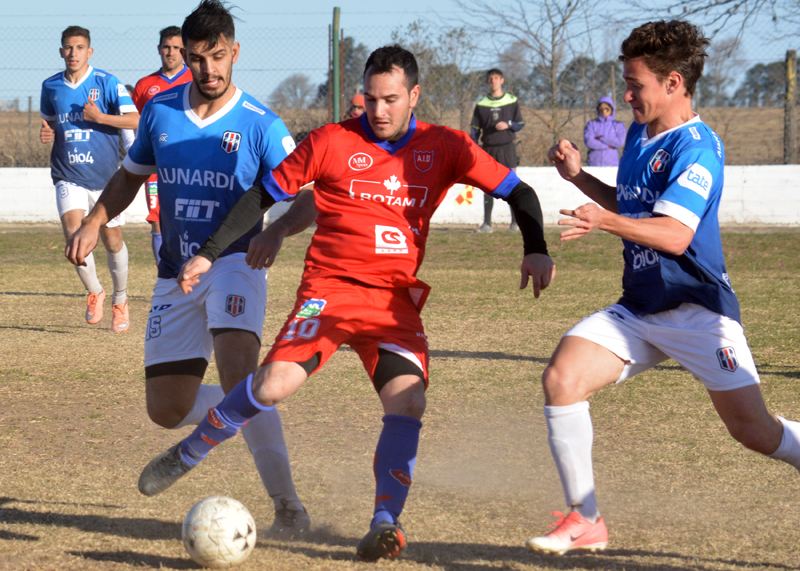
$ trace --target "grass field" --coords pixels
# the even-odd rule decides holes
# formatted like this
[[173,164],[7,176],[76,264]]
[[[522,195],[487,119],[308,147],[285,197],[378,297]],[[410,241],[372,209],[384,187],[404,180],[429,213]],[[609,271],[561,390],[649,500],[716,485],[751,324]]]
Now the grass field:
[[[523,549],[526,538],[545,532],[553,510],[564,510],[561,488],[546,441],[539,377],[561,334],[584,315],[617,300],[621,270],[619,240],[602,234],[562,244],[550,230],[551,252],[558,266],[557,282],[538,299],[518,289],[519,236],[504,232],[482,235],[460,226],[433,230],[421,277],[434,287],[423,313],[431,348],[431,386],[414,481],[402,520],[411,542],[403,560],[377,562],[374,569],[455,571],[588,569],[642,571],[774,569],[784,571],[800,570],[800,479],[795,469],[746,451],[728,436],[701,385],[672,361],[593,398],[597,494],[611,534],[608,551],[595,555],[537,556]],[[144,407],[143,336],[154,271],[146,225],[125,228],[131,259],[131,331],[113,336],[108,314],[97,327],[83,322],[84,294],[74,271],[63,257],[63,239],[58,226],[2,226],[0,236],[0,570],[196,569],[183,550],[179,528],[184,515],[198,499],[220,493],[236,497],[251,509],[262,532],[272,523],[272,509],[240,436],[220,447],[197,470],[161,496],[146,499],[135,489],[139,472],[149,459],[189,432],[160,430],[148,420]],[[369,523],[373,493],[372,457],[380,428],[380,405],[355,354],[344,348],[292,398],[280,405],[298,489],[312,517],[314,532],[306,541],[284,542],[261,539],[242,571],[373,569],[355,557],[355,546]],[[743,321],[762,379],[766,399],[773,413],[800,419],[799,230],[741,230],[724,232],[728,268],[743,307]],[[309,234],[289,238],[271,274],[265,343],[270,343],[292,305]],[[111,285],[102,251],[96,256],[101,283]]]

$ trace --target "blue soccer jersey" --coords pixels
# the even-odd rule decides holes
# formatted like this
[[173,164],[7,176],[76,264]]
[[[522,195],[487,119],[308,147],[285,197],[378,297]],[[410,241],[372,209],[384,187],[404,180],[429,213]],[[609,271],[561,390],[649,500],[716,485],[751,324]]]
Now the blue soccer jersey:
[[[160,221],[163,241],[159,266],[159,278],[175,278],[183,262],[192,257],[211,234],[216,230],[227,213],[242,195],[267,172],[276,167],[294,148],[294,142],[282,120],[255,99],[238,89],[232,99],[219,111],[206,119],[201,119],[192,111],[189,101],[190,83],[172,89],[151,99],[143,109],[137,137],[122,165],[129,171],[140,175],[157,173],[160,208]],[[250,239],[262,230],[260,222],[223,252],[223,256],[238,252],[246,252]]]
[[119,129],[84,120],[82,107],[91,99],[103,113],[111,115],[138,112],[125,86],[111,74],[90,66],[84,76],[75,84],[66,80],[63,71],[43,81],[42,86],[40,112],[42,118],[55,124],[54,142],[51,154],[51,175],[54,183],[66,181],[90,190],[102,190],[109,179],[119,167]]
[[623,239],[625,267],[623,278],[623,296],[619,302],[635,314],[650,314],[675,308],[685,302],[699,304],[712,311],[740,321],[739,305],[726,271],[719,228],[718,213],[724,178],[724,149],[719,137],[697,117],[685,123],[651,138],[647,138],[646,125],[633,124],[629,130],[617,177],[617,200],[619,214],[632,218],[648,218],[655,215],[671,216],[695,231],[694,237],[684,254],[676,257]]

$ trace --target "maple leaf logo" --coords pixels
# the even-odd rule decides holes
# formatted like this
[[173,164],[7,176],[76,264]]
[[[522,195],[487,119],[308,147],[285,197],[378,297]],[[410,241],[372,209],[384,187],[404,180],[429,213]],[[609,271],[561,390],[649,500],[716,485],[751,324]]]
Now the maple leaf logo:
[[399,181],[395,175],[392,175],[391,177],[383,182],[384,186],[393,193],[395,190],[399,189],[401,185]]

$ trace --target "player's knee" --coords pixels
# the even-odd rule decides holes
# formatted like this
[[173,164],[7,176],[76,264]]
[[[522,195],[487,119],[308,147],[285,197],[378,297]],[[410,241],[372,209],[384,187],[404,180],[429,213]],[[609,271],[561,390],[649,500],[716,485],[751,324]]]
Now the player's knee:
[[272,406],[276,405],[292,394],[298,384],[298,376],[308,377],[297,363],[270,363],[259,368],[254,375],[252,385],[252,394],[256,401],[263,406]]
[[584,396],[580,394],[580,386],[575,376],[570,374],[561,367],[556,364],[551,363],[545,369],[542,376],[542,382],[546,404],[551,405],[563,405],[567,401],[584,400]]
[[778,425],[767,424],[763,426],[759,423],[737,422],[733,422],[726,425],[730,434],[734,439],[747,448],[756,452],[768,455],[774,452],[780,443],[781,435],[780,429]]

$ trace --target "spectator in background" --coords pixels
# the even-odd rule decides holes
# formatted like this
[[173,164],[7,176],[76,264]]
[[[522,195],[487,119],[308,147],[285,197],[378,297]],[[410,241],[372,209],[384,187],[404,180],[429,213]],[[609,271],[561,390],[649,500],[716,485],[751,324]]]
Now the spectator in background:
[[598,117],[588,122],[584,130],[584,138],[588,151],[587,166],[619,166],[619,149],[625,145],[626,129],[623,123],[615,120],[615,108],[613,100],[609,97],[603,97],[598,100],[596,108]]
[[356,118],[361,116],[365,111],[365,100],[363,94],[357,94],[353,96],[350,102],[350,107],[348,113],[349,118]]
[[[516,132],[522,129],[524,125],[517,98],[513,94],[503,92],[504,77],[500,69],[491,69],[487,72],[486,81],[489,88],[489,94],[478,101],[473,114],[470,137],[478,144],[480,138],[482,148],[499,163],[511,169],[515,170],[519,163],[514,141]],[[484,221],[477,231],[489,233],[493,231],[491,217],[494,198],[487,192],[484,197]],[[510,231],[519,231],[512,209]]]

